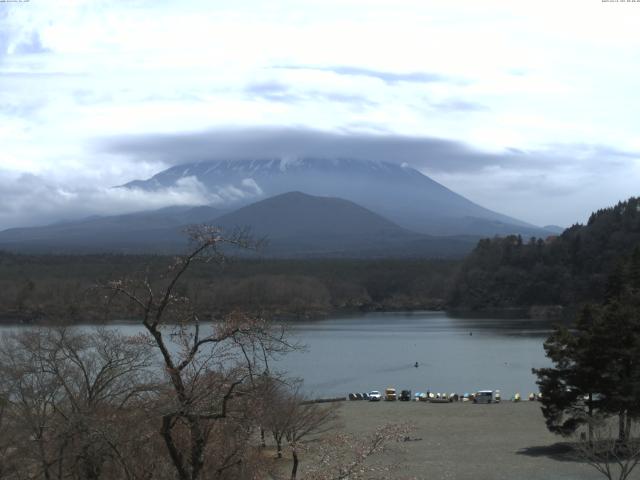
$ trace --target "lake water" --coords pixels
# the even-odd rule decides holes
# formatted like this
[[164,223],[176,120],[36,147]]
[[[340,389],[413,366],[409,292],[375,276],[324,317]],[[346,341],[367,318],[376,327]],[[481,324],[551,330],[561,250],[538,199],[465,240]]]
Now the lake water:
[[292,335],[308,346],[308,351],[289,354],[279,363],[279,367],[305,379],[305,390],[318,396],[344,395],[348,392],[367,392],[373,389],[381,391],[388,386],[415,391],[450,392],[470,392],[482,389],[500,389],[504,399],[518,392],[524,395],[537,390],[531,368],[548,366],[549,362],[544,354],[543,343],[551,331],[549,322],[530,320],[496,319],[467,319],[453,318],[442,312],[404,312],[400,313],[372,313],[292,324]]
[[[382,390],[388,386],[415,391],[449,392],[470,392],[482,389],[500,389],[505,400],[518,391],[523,395],[537,390],[531,368],[550,365],[543,351],[543,342],[552,329],[547,322],[531,320],[493,319],[467,319],[453,318],[442,312],[403,312],[399,313],[371,313],[336,317],[329,319],[291,323],[290,327],[291,337],[306,346],[305,351],[291,353],[273,365],[274,369],[285,371],[291,376],[304,378],[304,390],[313,396],[324,397],[345,395],[349,392],[367,392],[374,389]],[[119,324],[115,326],[126,334],[135,334],[142,330],[138,324]],[[0,327],[0,332],[22,327]]]

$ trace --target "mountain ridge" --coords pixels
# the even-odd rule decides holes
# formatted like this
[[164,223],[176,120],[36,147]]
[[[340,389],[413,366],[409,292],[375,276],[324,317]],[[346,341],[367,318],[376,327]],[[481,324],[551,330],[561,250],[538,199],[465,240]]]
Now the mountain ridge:
[[[269,243],[260,255],[280,257],[459,257],[471,250],[479,238],[473,237],[432,237],[407,230],[372,211],[347,200],[337,198],[313,196],[298,192],[288,192],[240,208],[234,211],[193,223],[210,223],[231,232],[248,226],[256,237],[268,237]],[[174,253],[187,247],[187,239],[184,233],[188,224],[141,224],[140,218],[153,219],[159,215],[158,211],[123,216],[92,218],[87,220],[41,227],[16,229],[0,232],[0,248],[16,251],[71,253],[105,252],[146,253]],[[185,211],[206,214],[213,212],[207,207],[198,207]]]
[[517,234],[543,236],[552,233],[528,223],[487,209],[463,197],[406,164],[348,158],[285,157],[279,158],[203,161],[173,166],[145,180],[137,180],[124,184],[119,188],[134,188],[152,191],[173,186],[183,178],[194,177],[216,198],[223,204],[239,207],[254,201],[292,191],[300,191],[310,195],[342,198],[351,201],[377,213],[410,230],[433,235],[496,235]]

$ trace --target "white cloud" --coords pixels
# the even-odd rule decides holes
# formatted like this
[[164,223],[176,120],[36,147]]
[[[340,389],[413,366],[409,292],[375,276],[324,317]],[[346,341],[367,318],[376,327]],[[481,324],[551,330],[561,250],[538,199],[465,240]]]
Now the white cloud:
[[173,187],[151,192],[136,189],[84,186],[80,183],[75,186],[60,184],[34,174],[17,174],[13,172],[0,172],[0,190],[3,200],[0,204],[0,228],[26,226],[34,224],[47,224],[61,219],[70,220],[97,214],[118,214],[141,210],[150,210],[172,205],[192,205],[219,204],[223,199],[209,193],[193,176],[182,179]]
[[[78,183],[103,193],[112,185],[148,176],[164,167],[162,160],[135,161],[126,156],[97,156],[91,145],[100,137],[133,134],[188,132],[223,127],[294,126],[337,132],[384,132],[461,141],[488,152],[501,153],[507,149],[540,150],[551,144],[593,144],[614,146],[622,150],[637,150],[640,67],[634,58],[640,47],[637,25],[640,3],[586,2],[582,0],[522,2],[474,1],[345,0],[261,2],[159,1],[65,0],[0,4],[0,168],[15,175],[34,174],[52,189],[42,186],[62,211],[78,201],[96,201],[96,209],[108,203],[99,201],[105,194],[73,197]],[[501,175],[489,172],[441,177],[450,187],[480,199],[512,193]],[[577,205],[571,213],[549,208],[549,222],[569,223],[578,208],[588,214],[577,189],[594,163],[576,158],[577,166],[563,177],[566,204]],[[511,204],[523,219],[534,220],[533,198],[542,195],[544,182],[535,182],[537,172],[550,168],[548,163],[507,174],[532,180]],[[595,201],[604,204],[615,202],[630,189],[617,188],[618,182],[640,183],[634,161],[629,160],[624,175],[605,177]],[[31,212],[44,209],[22,198],[0,226],[29,223]],[[271,83],[283,86],[280,95],[249,93],[248,86]],[[408,81],[411,74],[440,77],[441,81]],[[158,204],[159,200],[134,198],[140,208]],[[0,198],[6,205],[8,196],[2,189]],[[231,186],[226,194],[232,195],[239,186]]]
[[541,226],[551,224],[566,226],[587,221],[590,213],[602,208],[615,205],[619,199],[624,199],[638,195],[638,178],[640,178],[640,162],[626,162],[616,167],[611,164],[596,165],[599,159],[593,157],[585,163],[591,168],[584,168],[584,164],[577,162],[568,165],[560,163],[548,166],[532,164],[515,169],[496,166],[488,167],[479,173],[461,172],[449,173],[443,172],[430,174],[432,178],[445,184],[455,191],[464,191],[468,198],[486,207],[516,218],[524,218],[533,223]]
[[263,193],[259,185],[251,178],[244,179],[236,185],[229,184],[220,186],[216,191],[209,191],[196,177],[188,176],[178,179],[172,187],[149,191],[138,188],[96,187],[94,182],[78,177],[72,182],[67,181],[63,183],[51,177],[0,170],[0,190],[2,197],[0,204],[0,229],[51,223],[61,220],[72,220],[94,215],[115,215],[144,210],[153,210],[173,205],[187,206],[208,205],[223,206],[227,203],[243,199],[259,198]]
[[255,180],[251,178],[246,178],[241,181],[242,186],[248,188],[248,193],[253,195],[254,196],[259,196],[263,195],[263,191]]

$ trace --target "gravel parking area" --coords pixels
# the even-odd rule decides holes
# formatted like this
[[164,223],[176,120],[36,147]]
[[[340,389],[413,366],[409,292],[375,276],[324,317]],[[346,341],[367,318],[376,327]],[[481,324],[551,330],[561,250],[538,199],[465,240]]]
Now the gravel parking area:
[[[539,403],[526,401],[518,403],[504,402],[499,404],[477,405],[469,403],[433,404],[418,402],[384,402],[350,401],[343,404],[339,412],[345,429],[351,433],[360,434],[374,430],[379,425],[396,422],[408,422],[416,428],[411,434],[411,441],[403,442],[400,448],[395,446],[380,456],[377,460],[397,465],[391,478],[481,480],[516,479],[539,480],[587,480],[605,478],[591,467],[577,460],[567,450],[566,439],[547,432]],[[640,478],[640,468],[631,478]]]

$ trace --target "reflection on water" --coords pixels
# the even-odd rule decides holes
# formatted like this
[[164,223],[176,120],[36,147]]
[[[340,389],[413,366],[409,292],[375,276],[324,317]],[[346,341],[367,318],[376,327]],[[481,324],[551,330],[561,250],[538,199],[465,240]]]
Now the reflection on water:
[[[535,381],[530,369],[550,365],[544,355],[543,342],[551,331],[551,325],[541,320],[453,318],[442,312],[402,312],[398,313],[372,313],[337,317],[324,320],[291,323],[291,334],[296,340],[306,345],[306,350],[286,355],[273,367],[305,380],[304,387],[307,392],[319,396],[343,395],[352,391],[382,390],[388,386],[416,391],[453,392],[469,392],[481,389],[500,389],[505,399],[517,391],[524,395],[536,390]],[[143,329],[137,324],[118,324],[114,326],[124,334],[135,335]],[[0,332],[19,329],[24,327],[0,327]]]
[[381,390],[388,386],[416,391],[467,392],[488,388],[501,390],[505,399],[517,391],[525,394],[536,390],[535,381],[530,369],[549,365],[542,344],[551,331],[551,324],[537,320],[452,318],[441,312],[398,313],[373,313],[292,324],[292,335],[308,346],[307,351],[290,354],[278,363],[278,368],[305,379],[305,390],[319,396],[343,395],[351,391]]

